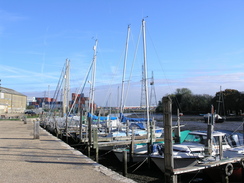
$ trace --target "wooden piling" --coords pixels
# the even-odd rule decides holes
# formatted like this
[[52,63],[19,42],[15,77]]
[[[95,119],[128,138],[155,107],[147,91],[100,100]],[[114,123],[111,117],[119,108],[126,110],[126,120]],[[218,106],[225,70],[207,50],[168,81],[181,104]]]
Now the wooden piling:
[[27,118],[28,117],[24,116],[23,117],[24,124],[27,124]]
[[98,135],[97,134],[98,130],[99,129],[95,128],[93,130],[93,147],[95,150],[95,154],[96,152],[95,157],[95,161],[98,162],[99,161],[98,157],[99,159],[99,154],[98,139]]
[[68,143],[68,114],[66,114],[66,118],[65,122],[66,126],[65,125],[66,138],[66,143]]
[[223,157],[223,153],[222,140],[223,140],[222,137],[223,136],[219,136],[219,159],[221,160]]
[[80,143],[82,140],[82,124],[83,112],[83,108],[81,108],[80,111],[80,118],[79,131],[79,139],[78,139]]
[[37,120],[32,121],[34,122],[34,139],[39,139],[40,138],[39,135],[39,121]]
[[130,157],[130,161],[132,164],[133,160],[134,146],[135,136],[134,132],[134,128],[132,128],[132,138],[131,136],[132,140],[131,138],[130,151],[129,153]]
[[177,109],[177,128],[175,130],[175,143],[180,143],[180,116],[179,109]]
[[170,98],[171,97],[163,97],[163,105],[164,123],[164,128],[165,146],[164,156],[165,174],[165,182],[168,183],[177,183],[177,175],[174,175],[173,173],[174,167],[173,150],[172,127],[172,102]]
[[126,136],[129,136],[129,120],[127,120],[126,123]]
[[90,157],[90,150],[92,143],[92,126],[91,125],[92,121],[92,117],[88,117],[88,157]]
[[123,176],[127,177],[127,151],[125,151],[127,150],[123,151]]

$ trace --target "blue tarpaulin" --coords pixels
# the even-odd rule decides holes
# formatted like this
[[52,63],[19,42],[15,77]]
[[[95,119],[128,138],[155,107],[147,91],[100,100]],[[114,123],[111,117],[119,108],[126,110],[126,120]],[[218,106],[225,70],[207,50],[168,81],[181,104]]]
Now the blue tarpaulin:
[[116,117],[110,117],[106,116],[108,117],[104,116],[101,116],[99,117],[95,115],[93,115],[90,113],[88,113],[88,117],[92,117],[93,120],[98,120],[98,119],[102,121],[110,119],[111,120],[115,120],[118,118]]
[[[148,120],[145,118],[132,118],[126,117],[122,114],[120,114],[121,118],[121,122],[127,122],[125,121],[136,122],[142,122],[142,121],[146,122]],[[150,120],[151,122],[151,119]]]

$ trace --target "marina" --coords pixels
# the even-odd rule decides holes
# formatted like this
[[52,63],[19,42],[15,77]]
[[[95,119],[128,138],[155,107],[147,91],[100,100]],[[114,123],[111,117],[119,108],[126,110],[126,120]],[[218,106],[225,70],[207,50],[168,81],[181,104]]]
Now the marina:
[[[174,169],[172,176],[176,174],[178,182],[188,182],[190,178],[192,182],[211,182],[210,175],[206,176],[207,173],[205,171],[209,169],[217,169],[214,171],[220,171],[221,167],[228,165],[229,163],[239,165],[243,158],[236,158],[232,159],[230,158],[228,159],[223,159],[219,161],[214,161],[202,163],[194,166],[190,166],[182,168]],[[127,172],[127,177],[134,180],[134,181],[143,183],[152,181],[155,182],[160,182],[165,181],[165,174],[156,167],[154,163],[151,162],[151,165],[149,169],[147,159],[143,162],[137,163],[128,163]],[[114,154],[110,151],[99,150],[99,154],[96,154],[96,149],[93,143],[90,150],[90,158],[96,160],[100,164],[102,164],[112,170],[118,172],[122,176],[124,173],[123,163],[119,162],[116,158]],[[121,140],[119,137],[99,139],[97,142],[98,149],[99,149],[105,146],[124,145],[131,145],[131,143],[148,143],[149,141],[144,137],[134,136],[133,141],[131,137],[121,137]],[[182,124],[181,130],[189,129],[192,130],[200,129],[205,130],[207,129],[207,125],[200,116],[185,116],[181,118]],[[243,121],[228,121],[228,120],[223,123],[215,123],[215,130],[226,130],[224,129],[234,130],[238,129],[238,132],[242,132]],[[87,145],[88,139],[81,142],[80,143],[79,139],[69,138],[69,146],[73,147],[83,153],[87,155]],[[34,123],[32,118],[22,118],[20,115],[18,118],[24,121],[16,121],[18,125],[29,125],[28,129],[33,132],[28,132],[28,135],[33,134]],[[5,118],[11,120],[17,116],[8,117],[6,114]],[[239,182],[237,181],[232,181],[234,175],[230,175],[230,182]],[[158,122],[157,125],[163,127],[163,122]],[[62,136],[61,140],[66,141],[66,136]],[[173,123],[175,123],[177,118],[173,118]],[[43,139],[42,135],[40,135],[40,139]],[[56,135],[51,132],[48,133],[52,134],[55,136]],[[217,181],[221,182],[221,178]],[[51,137],[53,135],[47,135]],[[162,138],[157,140],[163,140]],[[76,133],[78,134],[78,130]]]
[[[146,23],[143,18],[141,27],[143,42],[142,91],[143,99],[145,99],[143,108],[145,116],[126,116],[124,113],[124,101],[125,94],[124,89],[125,75],[122,79],[121,100],[118,115],[112,117],[111,110],[102,116],[101,111],[96,109],[96,104],[94,100],[96,77],[96,61],[98,40],[96,40],[93,49],[93,58],[83,83],[76,93],[72,93],[72,99],[70,102],[70,60],[66,59],[52,100],[49,100],[48,107],[39,114],[38,118],[28,122],[27,114],[17,118],[22,120],[24,125],[29,124],[33,125],[33,134],[35,140],[40,139],[39,128],[41,127],[67,144],[94,161],[99,165],[100,161],[104,163],[112,161],[116,162],[120,177],[124,177],[123,181],[131,181],[125,177],[130,177],[134,180],[134,173],[139,171],[142,175],[143,169],[148,172],[153,172],[157,174],[156,178],[153,182],[179,183],[192,182],[216,182],[227,183],[235,181],[239,182],[243,180],[243,176],[244,160],[243,156],[244,152],[243,123],[240,131],[241,135],[236,133],[235,129],[227,133],[216,128],[217,123],[226,123],[226,117],[221,117],[214,109],[213,105],[211,105],[211,113],[201,115],[201,119],[193,119],[195,130],[189,127],[187,123],[183,124],[181,117],[180,109],[174,105],[174,111],[176,114],[173,121],[172,97],[168,96],[163,97],[161,105],[163,115],[157,121],[150,113],[156,109],[150,107],[149,100],[146,51]],[[130,25],[128,27],[126,46],[124,60],[124,75],[125,71]],[[88,82],[90,85],[89,97],[84,97],[84,88]],[[140,182],[152,182],[147,178],[143,180],[137,177],[135,181]],[[185,92],[191,94],[190,90],[183,88],[180,92]],[[107,159],[100,157],[110,154]],[[219,100],[218,109],[223,101]],[[200,123],[204,124],[203,128],[200,128]],[[150,85],[154,83],[153,76]],[[34,112],[29,111],[29,114],[34,114]],[[0,118],[6,118],[3,114]],[[112,160],[112,156],[116,158],[116,160]],[[219,176],[211,177],[215,174]],[[61,97],[61,101],[57,100]]]
[[[206,181],[206,176],[205,171],[212,168],[221,169],[230,164],[238,165],[239,169],[243,158],[237,157],[235,158],[224,158],[219,160],[215,159],[208,162],[202,163],[192,166],[174,169],[172,171],[169,175],[172,176],[177,176],[177,178],[173,178],[173,181],[167,181],[170,182],[178,182],[176,181],[183,182],[189,180],[183,177],[186,175],[193,177],[197,175],[201,175],[203,177],[197,178],[198,182],[202,182]],[[86,137],[91,136],[93,140],[92,141],[88,139],[82,141],[85,147],[82,152],[84,152],[84,149],[89,149],[86,143],[90,141],[91,143],[90,149],[90,153],[87,151],[89,157],[93,157],[96,161],[100,163],[100,158],[99,160],[100,152],[98,154],[99,148],[107,146],[130,145],[128,146],[132,148],[129,150],[129,154],[133,152],[132,144],[145,143],[149,143],[149,140],[145,137],[134,136],[126,137],[122,137],[106,138],[106,140],[102,138],[101,139],[97,138],[97,135],[86,135]],[[207,129],[207,125],[202,118],[196,117],[199,120],[193,121],[186,121],[182,122],[185,123],[182,128],[195,130],[194,128],[205,130]],[[241,132],[243,127],[241,126],[243,125],[241,121],[237,122],[231,122],[226,121],[225,123],[221,123],[215,124],[215,130],[231,129],[234,125],[235,129],[239,126],[239,131]],[[156,181],[161,181],[165,179],[165,173],[159,171],[158,174],[161,174]],[[220,174],[225,178],[220,178],[219,182],[228,182],[226,178],[230,178],[231,183],[231,176],[224,176],[224,173]],[[123,165],[121,162],[118,166],[120,167],[118,172],[124,175]],[[140,172],[141,165],[137,163],[137,167],[133,169]],[[148,169],[147,165],[147,160],[145,160],[143,169],[145,169],[145,165]],[[72,146],[82,146],[81,142]],[[93,156],[90,156],[91,151],[93,151]],[[164,139],[159,139],[158,141],[166,140]],[[208,182],[211,182],[211,180],[207,179]],[[104,162],[109,160],[101,160]],[[142,180],[137,182],[144,182]],[[102,157],[105,154],[101,154]],[[132,163],[127,165],[133,165]],[[130,176],[135,177],[131,174]],[[229,128],[226,126],[230,126]],[[94,139],[98,139],[94,141]]]

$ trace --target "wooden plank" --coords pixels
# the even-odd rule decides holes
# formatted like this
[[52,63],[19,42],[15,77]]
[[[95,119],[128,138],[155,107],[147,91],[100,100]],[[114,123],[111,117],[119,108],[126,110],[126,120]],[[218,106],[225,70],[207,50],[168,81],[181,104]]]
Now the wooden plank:
[[[131,144],[131,140],[129,141],[118,141],[104,142],[98,142],[98,146],[101,147],[109,146],[120,145],[127,145]],[[134,140],[135,145],[136,144],[143,143],[148,143],[148,139],[144,139],[142,140]]]
[[175,169],[173,170],[173,174],[178,175],[176,174],[180,174],[192,172],[201,170],[215,167],[225,165],[229,163],[236,163],[240,161],[241,161],[242,158],[236,157],[238,158],[224,159],[218,161],[214,161],[208,162],[201,164],[197,164],[193,166],[189,166],[182,168]]

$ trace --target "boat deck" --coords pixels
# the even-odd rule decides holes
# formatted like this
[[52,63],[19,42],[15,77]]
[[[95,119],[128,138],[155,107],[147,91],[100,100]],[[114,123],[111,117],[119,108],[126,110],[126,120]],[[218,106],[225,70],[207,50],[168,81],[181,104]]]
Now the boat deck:
[[236,158],[232,158],[224,159],[216,161],[208,161],[191,166],[184,167],[182,168],[174,169],[173,171],[174,175],[180,175],[178,174],[188,173],[196,171],[198,171],[211,168],[216,167],[218,167],[229,164],[230,163],[237,163],[241,161],[243,159],[238,157]]

